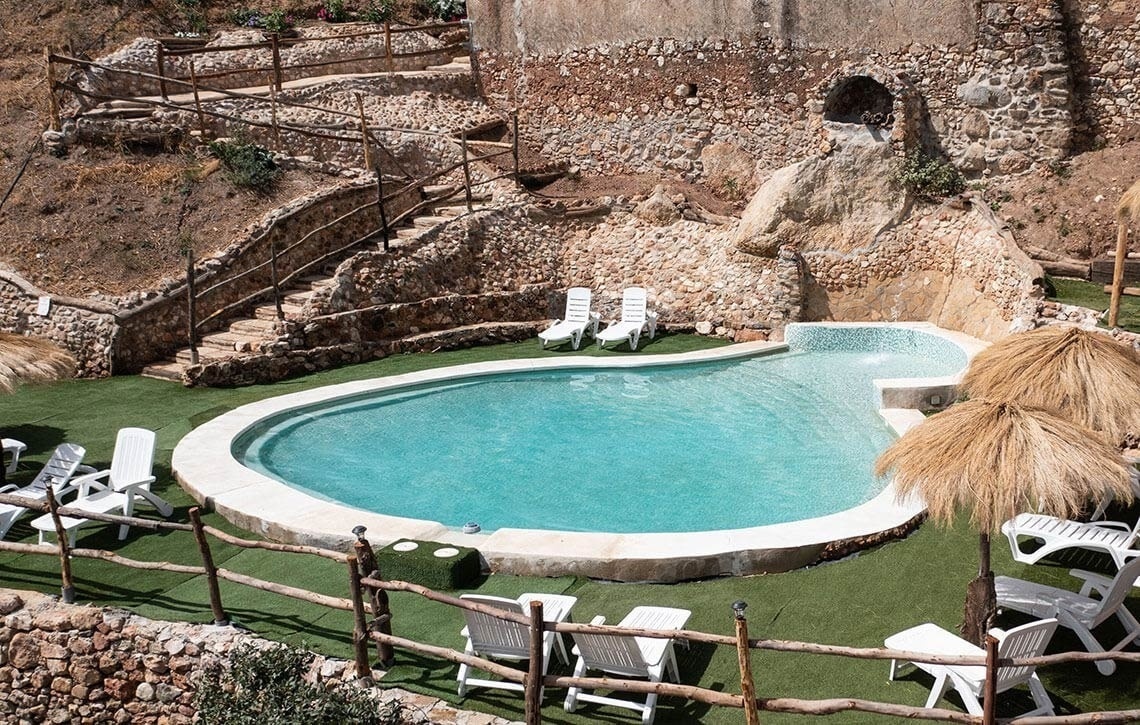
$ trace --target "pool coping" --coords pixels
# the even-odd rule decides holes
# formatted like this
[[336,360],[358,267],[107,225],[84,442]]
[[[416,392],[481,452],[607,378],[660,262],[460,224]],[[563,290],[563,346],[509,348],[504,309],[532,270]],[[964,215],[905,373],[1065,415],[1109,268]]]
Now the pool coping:
[[[613,358],[573,357],[492,361],[440,368],[334,385],[273,397],[238,407],[192,430],[175,446],[171,465],[176,479],[196,500],[233,523],[277,541],[314,545],[343,550],[353,541],[352,527],[363,524],[373,545],[382,546],[403,538],[478,548],[493,571],[533,575],[573,574],[626,581],[677,581],[724,574],[743,574],[799,568],[815,561],[833,542],[860,539],[908,525],[925,509],[919,500],[896,501],[892,482],[871,500],[853,508],[816,518],[748,528],[696,532],[620,534],[503,528],[490,533],[465,534],[436,522],[370,512],[310,495],[243,466],[231,455],[233,440],[264,418],[328,400],[446,380],[455,380],[495,373],[569,369],[617,369],[736,359],[787,351],[783,342],[752,342],[687,353]],[[985,345],[974,338],[926,323],[794,323],[799,324],[870,327],[885,326],[905,327],[937,336],[957,344],[969,358]],[[898,436],[923,419],[920,411],[895,408],[879,411]],[[877,381],[875,386],[921,388],[923,384],[939,385],[956,382],[956,376]]]

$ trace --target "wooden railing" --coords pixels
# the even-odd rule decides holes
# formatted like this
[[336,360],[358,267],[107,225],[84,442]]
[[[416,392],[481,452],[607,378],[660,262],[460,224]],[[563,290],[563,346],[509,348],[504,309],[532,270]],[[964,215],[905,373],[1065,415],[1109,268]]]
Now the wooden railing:
[[[995,714],[998,667],[1038,666],[1106,660],[1140,663],[1140,652],[1071,652],[1027,658],[998,659],[996,638],[987,638],[985,656],[952,656],[883,648],[864,648],[749,637],[742,601],[732,604],[734,635],[712,634],[694,630],[663,630],[545,621],[541,602],[531,602],[529,615],[519,615],[435,591],[410,582],[384,580],[362,526],[352,530],[357,537],[352,555],[315,547],[240,539],[202,523],[198,507],[190,509],[190,524],[90,512],[59,505],[50,491],[46,502],[0,493],[0,504],[11,504],[51,514],[57,533],[57,545],[36,545],[0,541],[0,551],[60,557],[63,601],[73,602],[76,594],[71,574],[71,559],[97,559],[136,569],[169,571],[205,577],[215,623],[228,623],[217,581],[223,580],[338,610],[353,612],[352,642],[357,676],[371,683],[369,643],[376,643],[378,660],[386,667],[392,666],[396,647],[481,669],[523,686],[526,724],[537,725],[542,721],[540,706],[542,689],[575,687],[678,697],[712,706],[743,710],[747,724],[759,723],[759,712],[777,712],[819,716],[844,712],[861,712],[906,719],[989,725],[999,722]],[[978,716],[940,708],[922,708],[848,697],[814,700],[783,697],[757,697],[749,663],[752,650],[836,656],[865,660],[887,660],[985,667],[986,677],[983,715]],[[546,632],[667,639],[735,648],[740,671],[741,695],[685,684],[543,674],[543,639]],[[450,607],[477,612],[527,627],[531,646],[526,672],[477,656],[393,635],[391,627],[393,617],[386,594],[390,591],[409,592]],[[321,556],[348,565],[348,598],[333,597],[215,567],[207,535],[239,547]],[[69,547],[61,516],[70,516],[145,529],[193,532],[203,566],[132,560],[104,550]],[[1140,722],[1140,708],[1058,716],[1039,716],[999,720],[1024,725],[1073,725]]]

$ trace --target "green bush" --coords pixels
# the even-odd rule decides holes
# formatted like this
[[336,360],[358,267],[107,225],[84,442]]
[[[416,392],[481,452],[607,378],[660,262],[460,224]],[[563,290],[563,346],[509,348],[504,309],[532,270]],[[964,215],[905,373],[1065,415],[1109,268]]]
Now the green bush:
[[373,23],[382,23],[390,21],[395,17],[395,4],[394,0],[371,0],[365,8],[361,11],[360,16],[362,20]]
[[935,199],[955,195],[963,192],[966,186],[963,176],[952,164],[929,156],[918,150],[912,150],[898,166],[894,175],[893,180],[921,198]]
[[465,0],[422,0],[427,9],[429,14],[443,21],[449,21],[466,16],[466,5]]
[[269,151],[265,148],[241,139],[229,141],[214,141],[209,144],[210,152],[220,160],[226,177],[236,186],[262,191],[271,189],[280,172]]
[[325,0],[322,6],[318,11],[317,16],[319,20],[331,23],[341,23],[346,22],[350,19],[350,15],[344,3],[344,0]]
[[263,649],[245,643],[230,651],[228,668],[217,663],[206,668],[199,680],[195,703],[201,725],[331,725],[350,723],[362,725],[398,725],[401,721],[401,706],[394,702],[380,704],[362,690],[346,687],[330,689],[305,681],[303,677],[314,657],[313,653],[279,643]]

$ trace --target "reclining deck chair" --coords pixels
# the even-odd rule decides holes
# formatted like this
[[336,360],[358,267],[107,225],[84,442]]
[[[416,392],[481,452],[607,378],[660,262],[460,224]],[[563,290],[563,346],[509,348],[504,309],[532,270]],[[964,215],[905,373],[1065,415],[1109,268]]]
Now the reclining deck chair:
[[[460,632],[467,640],[464,653],[490,659],[502,659],[510,661],[529,660],[529,630],[527,626],[479,612],[463,609],[467,626]],[[571,607],[577,601],[575,596],[527,593],[514,600],[495,596],[463,594],[461,599],[529,617],[529,601],[542,601],[544,621],[563,622],[569,620]],[[468,687],[475,686],[524,692],[523,685],[507,681],[470,678],[471,665],[461,664],[457,676],[459,697],[465,696]],[[543,675],[547,671],[552,651],[557,643],[561,658],[568,662],[565,646],[556,632],[546,631],[543,637]]]
[[[0,467],[2,467],[6,475],[13,475],[17,470],[20,456],[26,449],[26,444],[19,440],[7,438],[2,438],[0,441],[0,449],[2,449],[2,456],[0,456]],[[3,465],[2,457],[12,457],[5,468]]]
[[544,349],[549,345],[570,341],[573,350],[579,349],[583,334],[588,331],[591,337],[597,337],[599,317],[590,308],[592,294],[590,289],[583,287],[574,287],[568,289],[564,319],[558,320],[548,328],[538,334]]
[[[646,677],[653,683],[661,682],[670,674],[674,681],[681,682],[671,639],[586,634],[574,633],[575,646],[573,651],[577,658],[573,677],[585,677],[588,670],[597,670],[626,677]],[[635,608],[616,626],[649,629],[681,629],[691,616],[691,611],[666,607],[640,606]],[[563,707],[568,712],[574,712],[579,701],[588,702],[633,710],[641,713],[643,725],[650,725],[654,720],[658,695],[654,693],[648,694],[644,702],[640,702],[586,693],[580,687],[570,687]],[[599,615],[590,622],[595,625],[604,624],[605,618]]]
[[623,295],[621,320],[614,322],[595,335],[599,347],[604,348],[607,343],[619,343],[627,340],[632,351],[636,351],[642,329],[647,329],[651,340],[655,336],[657,321],[657,314],[647,309],[646,289],[639,287],[629,287],[624,290]]
[[[72,489],[68,484],[75,472],[79,468],[85,452],[84,447],[69,443],[62,443],[56,447],[51,456],[37,475],[30,483],[22,487],[11,484],[0,487],[0,493],[23,497],[39,501],[46,500],[48,486],[51,486],[58,499]],[[0,504],[0,539],[4,538],[10,528],[28,509],[21,506],[10,504]]]
[[[1133,641],[1140,641],[1140,623],[1125,605],[1125,600],[1140,574],[1140,557],[1121,568],[1113,579],[1094,573],[1075,569],[1070,571],[1071,575],[1085,581],[1079,593],[1005,576],[995,577],[995,587],[999,609],[1008,609],[1039,617],[1055,617],[1060,625],[1073,630],[1089,652],[1119,651]],[[1122,641],[1106,650],[1091,632],[1114,615],[1117,616],[1126,633]],[[1115,671],[1116,663],[1111,660],[1098,660],[1096,665],[1101,674],[1110,675]]]
[[[1128,561],[1140,555],[1140,519],[1133,527],[1123,522],[1107,521],[1082,523],[1045,515],[1024,513],[1003,523],[1001,530],[1008,538],[1013,558],[1022,563],[1033,564],[1048,555],[1067,548],[1080,548],[1103,552],[1110,555],[1118,569],[1124,566]],[[1032,538],[1043,542],[1039,548],[1031,552],[1023,551],[1020,543],[1022,538]]]
[[[155,432],[139,428],[123,428],[118,431],[110,469],[81,476],[72,481],[71,487],[79,489],[79,496],[69,507],[97,513],[110,513],[119,509],[124,516],[132,516],[138,499],[150,503],[164,518],[173,514],[173,507],[149,489],[155,478],[152,471],[155,447]],[[73,547],[78,529],[86,525],[102,523],[84,518],[65,516],[60,518]],[[39,542],[44,543],[44,533],[56,531],[50,515],[43,515],[32,522],[33,527],[39,530]],[[120,526],[119,539],[125,539],[129,530],[129,525],[124,524]]]
[[[980,699],[983,694],[986,672],[984,667],[913,662],[914,666],[930,674],[935,678],[925,708],[933,708],[946,691],[953,686],[958,692],[969,714],[983,715]],[[932,623],[925,623],[888,637],[884,643],[885,647],[941,655],[985,655],[985,650]],[[999,641],[998,654],[999,659],[1014,659],[1041,656],[1057,627],[1057,619],[1044,619],[1017,627],[1007,632],[996,628],[989,630]],[[995,695],[1027,682],[1036,708],[1019,717],[1041,715],[1050,716],[1054,714],[1053,704],[1032,666],[998,668]],[[888,678],[894,680],[901,664],[892,659]]]

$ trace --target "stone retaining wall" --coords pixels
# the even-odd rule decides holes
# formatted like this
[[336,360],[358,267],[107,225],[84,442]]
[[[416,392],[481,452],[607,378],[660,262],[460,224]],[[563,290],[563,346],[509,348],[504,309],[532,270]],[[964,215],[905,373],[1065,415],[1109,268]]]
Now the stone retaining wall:
[[[225,662],[231,649],[244,643],[263,648],[272,644],[238,628],[155,621],[120,610],[62,604],[40,594],[0,589],[0,721],[11,723],[130,723],[134,725],[188,725],[194,721],[196,678],[208,665]],[[395,700],[402,703],[404,723],[465,723],[469,725],[507,725],[507,721],[488,715],[459,711],[440,700],[395,689],[373,687],[368,690],[378,703]],[[317,655],[306,678],[329,687],[348,684],[359,687],[351,662]]]
[[1104,2],[1065,1],[1064,5],[1071,24],[1070,45],[1074,61],[1078,115],[1076,131],[1078,147],[1082,150],[1092,149],[1108,143],[1119,143],[1140,140],[1140,8],[1128,0],[1108,0]]

